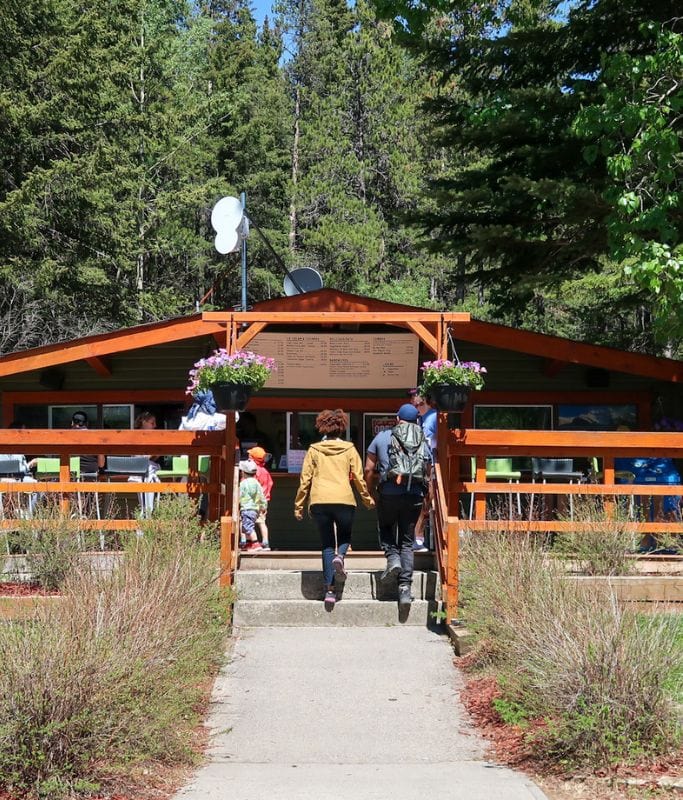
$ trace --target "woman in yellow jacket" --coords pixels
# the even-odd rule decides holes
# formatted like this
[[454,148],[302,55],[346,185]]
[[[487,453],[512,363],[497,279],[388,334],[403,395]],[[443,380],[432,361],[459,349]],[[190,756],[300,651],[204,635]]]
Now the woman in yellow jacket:
[[348,427],[348,416],[340,409],[323,411],[317,416],[315,424],[317,430],[322,436],[322,440],[310,446],[304,460],[294,507],[294,515],[299,522],[303,517],[303,511],[307,498],[310,512],[316,523],[321,537],[323,573],[325,588],[324,602],[328,608],[333,608],[337,598],[336,591],[345,580],[347,575],[344,564],[344,557],[350,545],[356,502],[352,487],[355,486],[366,508],[372,508],[375,504],[365,481],[360,456],[353,443],[341,439]]

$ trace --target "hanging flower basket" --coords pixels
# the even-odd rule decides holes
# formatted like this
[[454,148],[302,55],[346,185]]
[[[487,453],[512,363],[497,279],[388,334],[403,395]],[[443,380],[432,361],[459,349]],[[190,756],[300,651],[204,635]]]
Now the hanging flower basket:
[[453,413],[461,413],[464,409],[469,399],[471,390],[470,387],[445,383],[432,385],[429,394],[430,401],[439,411]]
[[275,366],[275,360],[249,351],[238,351],[230,355],[226,349],[218,349],[210,356],[195,363],[193,369],[189,371],[190,382],[186,391],[193,396],[200,390],[210,389],[213,394],[217,409],[223,411],[240,411],[244,410],[253,392],[257,391],[264,386]]
[[433,405],[440,411],[452,413],[462,413],[468,401],[471,391],[483,389],[486,369],[477,362],[455,362],[443,359],[434,361],[424,362],[422,366],[423,378],[419,390],[420,394],[429,397]]
[[244,411],[252,394],[252,387],[246,384],[219,382],[210,386],[218,410],[223,412],[230,411]]

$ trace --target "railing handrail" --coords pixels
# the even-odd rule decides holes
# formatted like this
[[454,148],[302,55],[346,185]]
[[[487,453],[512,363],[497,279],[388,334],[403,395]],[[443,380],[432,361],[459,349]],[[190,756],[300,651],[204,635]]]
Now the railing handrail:
[[225,431],[205,431],[102,429],[73,430],[69,429],[0,429],[0,453],[20,452],[26,455],[42,455],[46,453],[62,454],[144,454],[151,453],[163,455],[201,450],[202,454],[220,455],[225,444]]
[[568,456],[591,456],[600,458],[619,457],[644,457],[653,456],[683,458],[683,434],[669,432],[589,431],[506,430],[502,429],[457,429],[449,431],[449,451],[454,455],[471,456],[486,455],[490,457],[514,455],[531,455],[559,457]]

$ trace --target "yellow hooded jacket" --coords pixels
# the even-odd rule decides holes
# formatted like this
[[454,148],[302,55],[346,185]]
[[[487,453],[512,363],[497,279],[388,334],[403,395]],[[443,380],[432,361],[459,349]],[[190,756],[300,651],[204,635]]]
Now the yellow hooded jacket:
[[373,502],[363,475],[361,459],[353,443],[339,439],[326,439],[310,446],[305,456],[294,506],[295,514],[302,511],[307,498],[309,506],[319,503],[336,503],[357,506],[351,483],[355,486],[365,507],[372,507]]

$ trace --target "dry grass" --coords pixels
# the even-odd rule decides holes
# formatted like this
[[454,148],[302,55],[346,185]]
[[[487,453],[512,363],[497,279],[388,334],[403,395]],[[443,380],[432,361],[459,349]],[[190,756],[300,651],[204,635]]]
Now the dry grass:
[[628,556],[637,549],[640,536],[626,529],[629,519],[627,502],[618,502],[608,512],[605,508],[601,497],[587,496],[575,498],[572,519],[567,514],[561,518],[568,522],[574,521],[589,524],[591,529],[558,533],[552,550],[577,562],[580,571],[589,575],[627,575],[635,570],[635,561]]
[[672,616],[660,615],[644,618],[619,606],[609,586],[603,592],[564,578],[563,564],[548,560],[536,537],[503,532],[473,535],[464,545],[463,559],[465,619],[478,638],[479,662],[494,670],[505,693],[498,710],[516,724],[531,718],[545,717],[548,724],[535,734],[538,746],[555,763],[606,767],[623,760],[633,760],[665,752],[675,745],[678,735],[674,699],[680,690],[676,667],[680,659]]
[[[190,744],[203,682],[219,660],[226,629],[227,598],[218,595],[218,556],[214,547],[197,542],[192,507],[177,505],[163,511],[164,526],[129,545],[119,566],[109,575],[90,571],[83,563],[73,568],[62,585],[63,601],[41,610],[29,624],[0,626],[0,781],[4,787],[53,798],[71,791],[85,791],[136,772],[136,765],[149,760],[175,764],[192,758]],[[158,521],[151,521],[149,529],[159,528]]]

